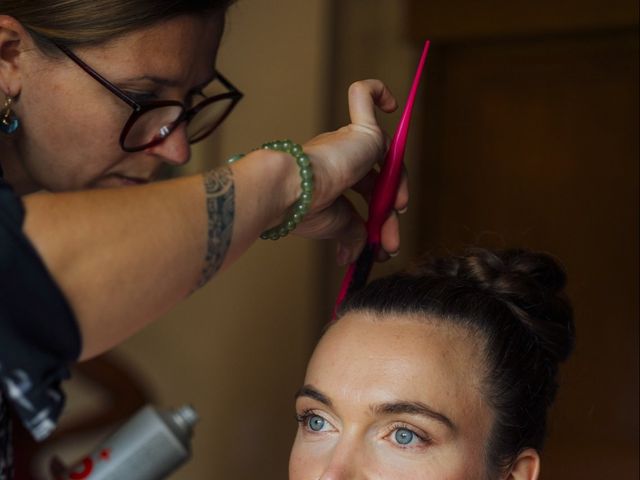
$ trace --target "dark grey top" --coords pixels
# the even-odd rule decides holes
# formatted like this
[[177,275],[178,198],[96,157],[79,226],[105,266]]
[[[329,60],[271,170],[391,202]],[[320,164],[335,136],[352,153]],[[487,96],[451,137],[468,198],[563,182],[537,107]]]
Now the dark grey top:
[[54,428],[64,405],[64,395],[60,387],[61,381],[69,376],[68,364],[79,357],[81,345],[80,332],[70,307],[36,251],[23,232],[24,210],[21,200],[4,180],[0,169],[0,480],[12,479],[9,415],[14,413],[37,440],[45,439]]

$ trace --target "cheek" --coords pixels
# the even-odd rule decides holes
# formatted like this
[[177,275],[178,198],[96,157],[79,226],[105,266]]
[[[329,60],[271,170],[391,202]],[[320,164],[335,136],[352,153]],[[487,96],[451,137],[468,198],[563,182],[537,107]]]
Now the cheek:
[[[311,456],[305,455],[305,453],[301,447],[297,436],[291,451],[289,462],[289,480],[303,480],[306,478],[312,478],[312,474],[314,469],[314,462]],[[315,478],[318,478],[317,474]]]
[[355,441],[343,438],[341,433],[335,432],[328,432],[324,434],[312,434],[299,428],[296,437],[292,450],[290,460],[290,480],[314,480],[328,478],[353,478],[360,468],[356,458],[362,453],[362,445],[359,441]]
[[483,447],[480,445],[473,449],[465,449],[462,445],[458,445],[438,451],[434,451],[429,459],[428,464],[425,464],[427,474],[421,477],[415,477],[422,479],[457,480],[487,480],[486,471],[482,455]]
[[127,117],[126,109],[114,107],[109,99],[94,95],[90,98],[79,93],[75,95],[67,89],[54,82],[54,87],[47,90],[35,86],[24,93],[22,100],[22,155],[27,169],[36,182],[50,190],[65,190],[85,187],[105,170],[119,162],[123,155],[118,142],[121,129]]
[[328,460],[326,444],[323,448],[317,442],[312,444],[304,439],[300,430],[298,430],[291,452],[289,460],[289,480],[308,480],[320,478]]

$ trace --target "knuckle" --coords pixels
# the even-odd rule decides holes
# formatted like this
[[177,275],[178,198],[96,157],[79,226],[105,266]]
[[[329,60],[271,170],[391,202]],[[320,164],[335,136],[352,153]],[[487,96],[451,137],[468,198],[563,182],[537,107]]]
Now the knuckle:
[[371,80],[360,80],[353,82],[350,86],[348,91],[350,95],[357,94],[363,92],[367,92],[371,90]]
[[364,81],[360,80],[353,82],[349,87],[348,92],[349,90],[349,94],[351,94],[355,93],[360,90],[364,87]]

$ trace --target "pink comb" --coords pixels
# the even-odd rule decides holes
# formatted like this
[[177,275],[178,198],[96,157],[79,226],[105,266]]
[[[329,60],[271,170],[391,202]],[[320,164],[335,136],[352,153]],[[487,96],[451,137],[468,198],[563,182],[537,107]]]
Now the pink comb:
[[333,312],[334,319],[338,309],[348,294],[364,286],[366,283],[381,243],[381,229],[392,210],[399,186],[409,126],[413,107],[430,44],[429,39],[425,43],[405,108],[398,124],[383,166],[375,185],[369,208],[369,214],[367,224],[368,239],[364,249],[356,261],[347,268]]

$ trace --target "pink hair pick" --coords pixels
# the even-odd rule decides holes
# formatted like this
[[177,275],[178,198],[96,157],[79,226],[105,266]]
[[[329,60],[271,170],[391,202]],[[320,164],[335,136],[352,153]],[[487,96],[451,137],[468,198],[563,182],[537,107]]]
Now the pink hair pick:
[[334,319],[338,309],[348,294],[364,286],[369,276],[372,266],[380,247],[382,226],[392,210],[399,187],[406,144],[412,111],[430,44],[429,39],[425,43],[409,95],[403,112],[398,124],[383,166],[375,185],[369,208],[369,215],[367,223],[367,244],[357,260],[347,268],[333,312]]

